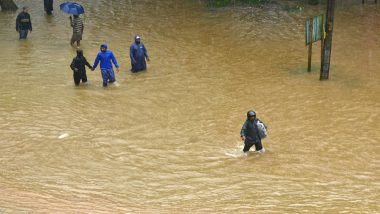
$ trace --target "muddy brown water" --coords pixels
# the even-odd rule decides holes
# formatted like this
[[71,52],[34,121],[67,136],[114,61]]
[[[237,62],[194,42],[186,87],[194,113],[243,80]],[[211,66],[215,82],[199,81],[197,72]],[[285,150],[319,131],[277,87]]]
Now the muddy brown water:
[[[41,1],[19,1],[18,5],[29,5],[34,29],[26,41],[19,41],[14,26],[16,13],[0,13],[1,74],[0,97],[0,213],[291,213],[379,213],[380,171],[379,167],[380,113],[380,19],[379,6],[370,2],[363,6],[360,2],[338,3],[333,41],[332,61],[329,81],[319,81],[319,42],[314,45],[312,72],[307,74],[307,49],[304,44],[304,22],[306,16],[325,12],[321,6],[284,10],[280,6],[259,8],[233,8],[221,10],[208,10],[198,1],[171,0],[165,1],[108,1],[104,0],[80,1],[86,8],[84,37],[82,43],[85,56],[92,64],[101,43],[107,43],[120,63],[120,73],[116,74],[118,85],[102,89],[99,67],[95,72],[87,71],[90,85],[75,87],[69,65],[76,51],[68,45],[71,34],[68,16],[58,10],[58,5],[64,1],[55,1],[54,17],[45,17]],[[247,157],[241,153],[242,143],[238,135],[248,109],[254,109],[258,115],[269,127],[269,137],[263,141],[267,151],[263,156],[251,152]],[[141,35],[151,57],[147,72],[130,74],[129,47],[135,33]]]

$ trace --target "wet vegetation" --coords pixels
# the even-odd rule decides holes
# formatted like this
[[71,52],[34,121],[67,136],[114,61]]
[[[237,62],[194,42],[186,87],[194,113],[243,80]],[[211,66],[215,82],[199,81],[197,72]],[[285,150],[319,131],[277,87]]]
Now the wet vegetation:
[[234,5],[258,5],[270,2],[272,0],[207,0],[206,2],[208,7],[224,7]]
[[[244,6],[260,6],[264,4],[271,3],[279,2],[281,0],[207,0],[205,1],[207,5],[207,6],[213,8],[233,6],[237,5]],[[299,4],[319,5],[322,1],[323,0],[288,0],[286,1],[293,2],[297,3]]]

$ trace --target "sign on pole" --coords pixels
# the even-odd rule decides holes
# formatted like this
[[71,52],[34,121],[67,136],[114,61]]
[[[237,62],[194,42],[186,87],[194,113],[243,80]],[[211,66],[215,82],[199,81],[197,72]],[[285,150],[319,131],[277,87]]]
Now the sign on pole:
[[[312,29],[312,42],[315,42],[321,40],[323,35],[323,14],[319,15],[312,18],[312,21],[310,21],[310,17],[306,19],[305,28],[305,36],[306,46],[310,44],[310,26]],[[310,22],[312,22],[312,26],[311,27]]]
[[322,13],[321,15],[312,17],[306,19],[305,26],[305,40],[306,46],[310,47],[309,48],[308,55],[308,70],[310,73],[311,69],[312,51],[312,44],[317,41],[321,40],[321,43],[323,43],[324,35],[323,21],[324,17]]

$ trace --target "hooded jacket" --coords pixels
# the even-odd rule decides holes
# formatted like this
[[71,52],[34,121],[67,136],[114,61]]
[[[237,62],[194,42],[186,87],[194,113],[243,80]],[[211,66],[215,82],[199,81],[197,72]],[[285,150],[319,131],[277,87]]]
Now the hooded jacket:
[[77,52],[77,56],[73,58],[72,62],[70,66],[73,71],[81,73],[86,71],[85,69],[85,65],[87,65],[90,69],[92,68],[91,66],[83,55],[83,51],[80,49],[78,49]]
[[253,120],[247,119],[243,125],[243,126],[240,133],[241,136],[245,136],[247,140],[252,141],[256,141],[256,142],[261,140],[260,136],[259,135],[259,131],[257,126],[257,122],[259,121],[257,118]]
[[106,51],[101,51],[98,53],[93,66],[94,70],[96,68],[100,60],[100,68],[103,69],[112,69],[112,63],[114,64],[116,68],[119,68],[119,66],[115,57],[111,50],[107,50],[107,45],[102,43],[101,48],[104,47],[106,48]]

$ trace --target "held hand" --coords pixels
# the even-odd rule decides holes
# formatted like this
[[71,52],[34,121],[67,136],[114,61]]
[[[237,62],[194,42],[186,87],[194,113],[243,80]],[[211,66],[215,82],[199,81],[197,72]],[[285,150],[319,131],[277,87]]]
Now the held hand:
[[150,61],[150,58],[149,57],[145,58],[148,60],[146,61]]
[[117,73],[119,73],[119,68],[116,68]]
[[245,141],[245,136],[241,136],[242,141]]

